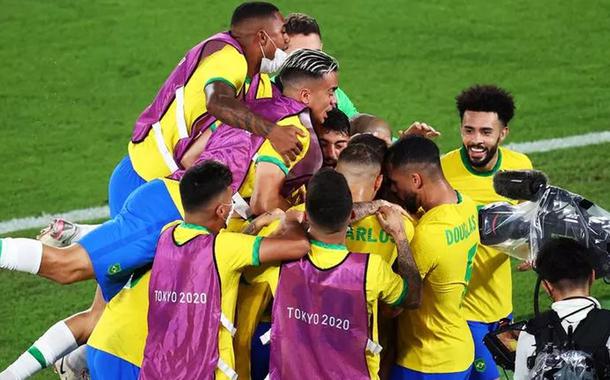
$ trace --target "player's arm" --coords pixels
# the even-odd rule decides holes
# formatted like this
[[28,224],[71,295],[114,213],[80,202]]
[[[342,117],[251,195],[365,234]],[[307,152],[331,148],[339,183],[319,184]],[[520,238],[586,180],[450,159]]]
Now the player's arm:
[[295,160],[303,148],[301,143],[297,137],[305,135],[298,127],[294,126],[281,127],[258,116],[252,112],[240,101],[236,97],[236,89],[227,83],[222,81],[215,81],[205,85],[206,103],[208,112],[222,122],[231,126],[239,128],[264,137],[270,141],[273,146],[282,156],[286,163]]
[[284,215],[284,211],[280,209],[274,209],[274,210],[266,212],[260,215],[242,229],[242,233],[250,235],[258,235],[261,230],[275,221],[279,219]]
[[408,282],[408,293],[402,298],[397,306],[408,308],[417,308],[421,304],[422,292],[422,280],[420,276],[419,270],[412,254],[404,227],[404,220],[401,213],[393,208],[385,207],[381,207],[377,214],[378,219],[383,229],[391,235],[395,242],[397,248],[398,254],[395,264],[395,272]]
[[93,266],[85,249],[80,244],[74,244],[68,247],[62,248],[47,246],[36,240],[23,238],[5,238],[0,240],[0,268],[15,271],[31,273],[51,280],[61,284],[68,284],[94,278]]
[[265,263],[277,261],[287,261],[299,259],[305,255],[310,249],[310,244],[303,228],[298,219],[297,213],[287,212],[285,217],[277,233],[269,237],[264,238],[261,244],[259,255],[260,263]]
[[366,217],[377,213],[381,207],[388,207],[394,209],[399,212],[403,215],[409,217],[409,214],[400,206],[390,202],[383,200],[373,200],[375,201],[363,202],[357,202],[353,204],[353,209],[352,216],[350,222],[351,223],[358,221]]
[[278,208],[286,211],[290,206],[289,202],[280,194],[281,188],[285,181],[287,170],[282,168],[276,164],[268,162],[258,162],[256,167],[253,191],[250,201],[250,207],[254,215],[259,215],[271,210]]

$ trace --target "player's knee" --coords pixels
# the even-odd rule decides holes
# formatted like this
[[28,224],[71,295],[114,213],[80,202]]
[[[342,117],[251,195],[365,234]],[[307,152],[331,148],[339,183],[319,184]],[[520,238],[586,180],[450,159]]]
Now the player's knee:
[[90,278],[92,278],[93,272],[91,263],[85,250],[77,244],[66,248],[51,248],[45,249],[41,267],[39,274],[63,285],[70,284]]

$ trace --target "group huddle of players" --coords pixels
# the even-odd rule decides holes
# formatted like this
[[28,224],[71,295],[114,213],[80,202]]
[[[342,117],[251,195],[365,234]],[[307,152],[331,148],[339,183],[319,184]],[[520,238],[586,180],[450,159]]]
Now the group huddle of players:
[[483,344],[483,336],[512,314],[511,267],[507,256],[479,243],[478,207],[495,201],[508,201],[494,192],[491,178],[498,170],[531,169],[528,157],[501,147],[515,110],[511,94],[495,85],[473,85],[456,97],[463,146],[442,156],[433,140],[440,134],[425,123],[416,122],[393,140],[391,127],[382,118],[358,112],[345,93],[339,89],[338,62],[323,51],[319,26],[311,16],[293,13],[285,19],[273,4],[256,2],[239,5],[233,13],[230,31],[216,34],[189,50],[136,122],[126,157],[116,166],[109,183],[110,220],[100,225],[84,225],[56,219],[37,239],[0,239],[0,268],[31,273],[64,284],[95,278],[98,287],[92,307],[54,325],[1,374],[0,379],[24,379],[52,364],[62,379],[206,379],[210,378],[345,379],[494,379],[500,377],[492,357]]

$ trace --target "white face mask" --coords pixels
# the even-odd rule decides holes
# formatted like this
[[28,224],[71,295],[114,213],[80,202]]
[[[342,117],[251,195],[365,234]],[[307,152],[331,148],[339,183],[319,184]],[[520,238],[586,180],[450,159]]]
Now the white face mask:
[[228,227],[228,224],[233,215],[235,208],[235,206],[233,202],[232,201],[231,206],[230,211],[229,211],[225,220],[225,227]]
[[278,48],[273,41],[266,32],[264,32],[275,47],[276,48],[273,60],[266,58],[262,45],[259,44],[263,57],[261,61],[260,72],[265,73],[272,74],[277,72],[286,60],[289,54]]

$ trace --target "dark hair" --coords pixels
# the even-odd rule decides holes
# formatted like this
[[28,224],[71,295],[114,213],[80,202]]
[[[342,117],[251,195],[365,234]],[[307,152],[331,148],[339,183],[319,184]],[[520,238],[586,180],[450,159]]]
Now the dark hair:
[[536,259],[535,265],[536,271],[542,279],[554,284],[565,280],[571,283],[581,284],[588,279],[594,266],[591,261],[592,253],[577,242],[568,238],[553,238],[545,243],[541,248]]
[[339,68],[337,60],[328,54],[318,50],[308,49],[300,49],[291,53],[281,67],[276,82],[279,80],[280,87],[293,81],[305,78],[313,78],[317,79],[321,78],[328,73],[338,71]]
[[383,140],[369,133],[362,133],[352,137],[349,142],[348,146],[360,144],[366,146],[374,152],[376,153],[380,160],[381,163],[388,150],[387,143]]
[[379,153],[374,151],[371,147],[364,144],[350,144],[339,154],[338,162],[352,163],[355,164],[373,166],[381,166],[383,163],[383,157],[380,156]]
[[337,108],[334,108],[328,112],[327,111],[327,116],[322,125],[323,128],[327,130],[333,131],[349,136],[350,132],[350,125],[348,117],[342,111]]
[[292,13],[287,16],[285,24],[285,30],[288,35],[292,35],[301,34],[305,35],[314,34],[318,35],[321,39],[321,34],[319,26],[316,20],[312,17],[306,14],[302,13]]
[[388,150],[386,162],[393,167],[398,168],[410,164],[425,164],[433,166],[440,170],[441,166],[440,161],[440,154],[439,149],[433,141],[427,138],[419,136],[406,136],[393,143]]
[[245,2],[238,6],[234,11],[231,20],[231,26],[235,26],[247,20],[252,19],[269,17],[273,16],[277,12],[280,10],[274,5],[270,3],[266,2]]
[[316,173],[310,180],[307,188],[306,209],[309,217],[314,224],[328,233],[333,233],[338,232],[347,225],[351,214],[353,205],[351,193],[346,180],[343,175],[330,168],[323,168]]
[[514,115],[515,107],[512,95],[507,91],[494,85],[475,85],[462,91],[456,98],[456,104],[461,120],[466,111],[495,112],[504,126],[507,126]]
[[206,160],[187,170],[180,182],[179,187],[183,206],[185,211],[190,212],[195,211],[200,208],[207,206],[210,201],[223,192],[232,184],[232,173],[228,167],[215,160]]

